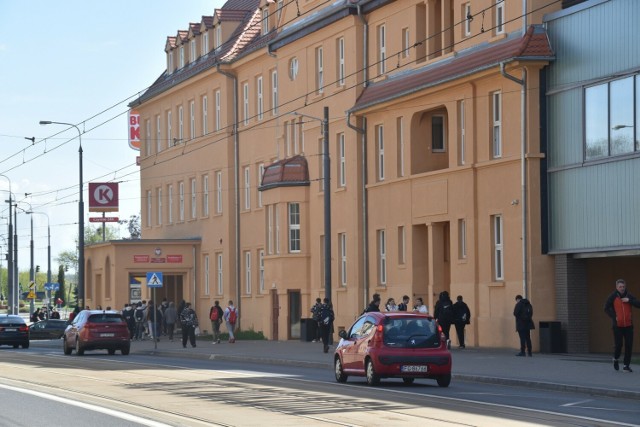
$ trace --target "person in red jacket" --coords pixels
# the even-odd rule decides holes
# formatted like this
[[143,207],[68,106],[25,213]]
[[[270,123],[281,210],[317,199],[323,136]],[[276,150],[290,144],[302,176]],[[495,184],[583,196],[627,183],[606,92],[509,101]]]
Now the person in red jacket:
[[633,341],[632,306],[640,308],[640,301],[627,292],[625,280],[619,278],[616,282],[616,290],[607,298],[604,308],[605,313],[612,319],[612,326],[615,344],[613,365],[615,370],[619,370],[619,358],[621,354],[623,342],[624,340],[625,352],[623,362],[624,366],[623,371],[628,372],[632,372],[630,365]]

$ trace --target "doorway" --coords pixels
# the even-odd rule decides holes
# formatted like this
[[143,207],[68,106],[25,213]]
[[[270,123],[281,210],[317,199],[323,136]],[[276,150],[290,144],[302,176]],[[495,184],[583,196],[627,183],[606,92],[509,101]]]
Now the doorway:
[[300,291],[290,290],[288,292],[288,305],[289,309],[288,312],[289,322],[288,320],[289,330],[288,339],[299,339],[301,331],[301,296]]

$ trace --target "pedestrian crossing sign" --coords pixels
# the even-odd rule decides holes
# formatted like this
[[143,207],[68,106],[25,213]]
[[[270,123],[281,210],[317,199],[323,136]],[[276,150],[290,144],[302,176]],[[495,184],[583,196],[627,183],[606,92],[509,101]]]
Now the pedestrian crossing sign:
[[163,276],[162,272],[147,272],[146,276],[147,282],[147,286],[150,288],[162,288]]

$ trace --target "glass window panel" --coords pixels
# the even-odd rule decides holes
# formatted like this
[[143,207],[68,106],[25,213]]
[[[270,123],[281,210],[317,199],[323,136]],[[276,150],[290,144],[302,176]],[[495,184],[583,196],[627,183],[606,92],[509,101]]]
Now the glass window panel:
[[627,153],[634,151],[634,105],[633,76],[628,78],[617,80],[610,83],[610,101],[611,145],[611,155],[615,155]]
[[609,125],[607,120],[608,114],[608,96],[607,85],[600,85],[585,89],[585,138],[586,142],[585,157],[589,159],[606,156],[608,155],[608,129]]

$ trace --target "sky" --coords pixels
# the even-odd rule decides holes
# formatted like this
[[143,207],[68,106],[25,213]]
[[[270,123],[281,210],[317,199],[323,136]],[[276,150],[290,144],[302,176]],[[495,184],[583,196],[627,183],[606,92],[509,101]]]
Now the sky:
[[[200,22],[203,15],[210,15],[225,2],[221,0],[191,0],[184,2],[161,0],[146,1],[132,0],[87,1],[83,0],[0,0],[0,193],[0,258],[5,269],[4,255],[7,249],[8,199],[9,185],[19,207],[17,216],[18,262],[20,271],[29,271],[30,265],[31,216],[21,210],[45,213],[33,215],[34,265],[39,265],[42,272],[47,270],[47,225],[50,225],[52,277],[54,281],[59,267],[55,259],[62,251],[75,251],[78,231],[79,148],[78,131],[72,127],[57,125],[40,126],[38,121],[45,120],[76,124],[82,132],[85,226],[97,226],[88,219],[102,214],[88,212],[88,182],[119,182],[119,211],[107,214],[124,220],[140,213],[140,191],[139,170],[135,165],[137,153],[128,146],[127,104],[156,80],[166,67],[165,45],[167,36],[175,36],[178,30],[187,30],[189,22]],[[126,226],[121,226],[119,237],[129,237]]]

